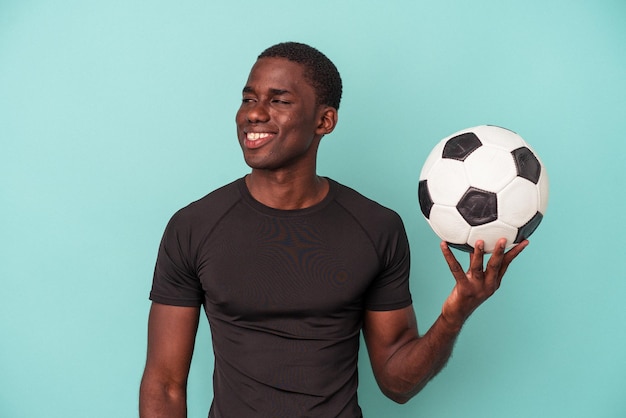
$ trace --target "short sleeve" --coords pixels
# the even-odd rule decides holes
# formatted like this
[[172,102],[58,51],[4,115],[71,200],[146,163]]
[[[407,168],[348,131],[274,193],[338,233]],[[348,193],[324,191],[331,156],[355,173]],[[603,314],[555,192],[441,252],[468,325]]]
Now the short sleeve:
[[150,296],[151,301],[163,304],[181,306],[199,306],[203,303],[204,295],[201,284],[195,272],[192,250],[190,246],[191,238],[191,229],[179,212],[172,217],[165,230],[159,247]]
[[410,249],[404,226],[400,218],[396,215],[394,222],[387,231],[385,238],[379,250],[382,268],[380,273],[370,286],[366,295],[365,306],[366,310],[383,311],[400,309],[411,305],[412,301],[409,284],[410,268]]

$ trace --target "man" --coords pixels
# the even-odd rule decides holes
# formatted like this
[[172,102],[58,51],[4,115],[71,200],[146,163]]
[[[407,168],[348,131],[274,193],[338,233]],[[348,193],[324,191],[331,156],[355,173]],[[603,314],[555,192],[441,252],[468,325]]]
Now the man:
[[381,390],[394,401],[404,403],[417,393],[446,363],[461,327],[473,310],[495,292],[509,264],[527,244],[527,240],[505,253],[503,239],[483,269],[482,242],[477,242],[466,274],[444,242],[441,250],[457,283],[443,306],[441,315],[425,335],[419,336],[409,290],[409,247],[404,228],[398,215],[344,186],[316,174],[317,149],[323,136],[332,132],[337,123],[342,81],[333,63],[316,49],[295,42],[273,45],[259,56],[243,90],[243,101],[236,116],[237,132],[245,161],[251,168],[249,175],[219,189],[176,213],[168,223],[159,251],[151,294],[147,361],[140,392],[141,417],[186,417],[186,383],[202,305],[210,323],[215,360],[213,383],[214,395],[209,417],[361,417],[357,396],[357,363],[360,331],[364,336],[374,373]]

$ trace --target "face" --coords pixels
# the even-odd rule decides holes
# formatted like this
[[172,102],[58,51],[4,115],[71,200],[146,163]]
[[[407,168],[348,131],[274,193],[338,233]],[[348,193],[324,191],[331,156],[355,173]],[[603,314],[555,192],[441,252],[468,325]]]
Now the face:
[[243,91],[243,100],[236,117],[238,139],[243,151],[245,161],[251,168],[263,170],[297,169],[315,164],[317,147],[322,136],[331,131],[335,124],[329,129],[326,115],[328,107],[317,105],[315,91],[304,75],[303,65],[281,58],[262,58],[257,61],[253,67]]

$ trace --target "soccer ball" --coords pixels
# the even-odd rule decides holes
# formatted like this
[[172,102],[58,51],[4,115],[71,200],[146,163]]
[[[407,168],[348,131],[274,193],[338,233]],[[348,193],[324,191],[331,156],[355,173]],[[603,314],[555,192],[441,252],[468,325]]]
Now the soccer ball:
[[485,252],[492,253],[499,238],[507,238],[507,248],[511,248],[530,236],[539,225],[546,211],[548,200],[548,177],[545,168],[533,150],[518,134],[500,127],[484,125],[460,131],[444,139],[437,144],[426,159],[419,178],[418,196],[421,211],[435,233],[452,247],[471,253],[477,240],[484,240]]

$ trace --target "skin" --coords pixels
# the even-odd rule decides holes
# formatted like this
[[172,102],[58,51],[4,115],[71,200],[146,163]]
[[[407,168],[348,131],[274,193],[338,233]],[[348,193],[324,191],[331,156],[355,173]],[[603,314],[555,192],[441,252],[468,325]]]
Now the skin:
[[[328,183],[316,174],[317,149],[323,136],[333,131],[337,123],[337,110],[329,106],[317,104],[314,89],[306,79],[301,65],[281,58],[262,58],[255,63],[243,91],[242,105],[236,115],[237,135],[246,162],[252,169],[245,181],[253,197],[267,206],[285,210],[309,207],[321,201],[328,192]],[[452,292],[444,302],[440,316],[424,335],[419,334],[413,307],[385,312],[365,311],[363,331],[374,374],[383,393],[396,402],[404,403],[420,391],[446,364],[461,328],[471,313],[497,290],[509,265],[527,245],[526,240],[505,253],[506,240],[501,239],[485,265],[483,241],[478,241],[472,254],[468,270],[464,271],[452,252],[445,243],[441,244],[442,253],[456,282]],[[186,417],[186,386],[201,309],[170,306],[152,303],[148,324],[148,347],[146,364],[140,390],[140,417],[145,418],[167,417],[171,418]]]
[[[305,78],[303,68],[300,64],[281,58],[264,58],[257,61],[253,67],[243,92],[242,104],[236,115],[237,135],[246,163],[253,169],[246,179],[247,185],[253,197],[267,206],[279,209],[296,209],[311,206],[322,200],[328,191],[328,185],[326,180],[316,175],[316,161],[319,144],[323,136],[333,131],[337,123],[337,110],[329,106],[316,104],[315,90]],[[249,134],[261,134],[267,137],[254,141],[248,140]]]
[[146,364],[140,388],[140,397],[139,406],[141,418],[179,418],[187,416],[186,401],[186,393],[187,379],[193,351],[199,318],[200,308],[180,307],[152,303],[148,324],[148,347]]
[[446,243],[441,242],[441,249],[444,257],[456,282],[455,286],[443,305],[441,314],[427,332],[421,337],[418,332],[417,322],[412,307],[388,312],[378,312],[366,311],[363,331],[375,377],[383,393],[391,399],[399,403],[405,403],[415,395],[444,367],[452,352],[454,343],[463,325],[472,312],[493,294],[500,286],[503,277],[509,265],[528,244],[526,240],[505,253],[506,240],[501,238],[484,268],[484,242],[476,241],[475,251],[470,255],[470,264],[466,273]]

